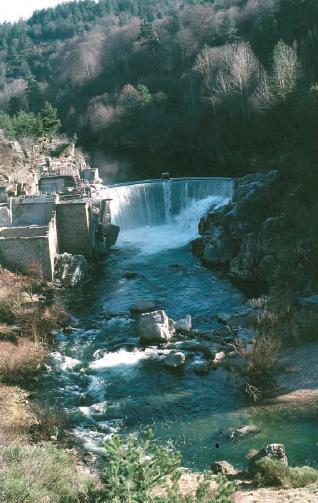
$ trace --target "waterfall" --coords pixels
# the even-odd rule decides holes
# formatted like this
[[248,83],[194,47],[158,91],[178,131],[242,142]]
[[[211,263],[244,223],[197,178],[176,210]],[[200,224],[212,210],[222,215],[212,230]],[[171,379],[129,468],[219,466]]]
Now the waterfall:
[[135,243],[143,254],[155,253],[162,250],[183,246],[197,236],[197,228],[200,218],[212,208],[226,203],[232,196],[234,184],[233,180],[222,178],[191,178],[185,179],[158,180],[139,182],[132,184],[111,186],[106,191],[106,197],[111,199],[111,213],[113,223],[119,225],[121,229],[119,243]]

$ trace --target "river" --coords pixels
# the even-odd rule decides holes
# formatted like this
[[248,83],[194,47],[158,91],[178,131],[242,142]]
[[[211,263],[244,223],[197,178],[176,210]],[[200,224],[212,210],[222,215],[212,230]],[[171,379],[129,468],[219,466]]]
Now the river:
[[[242,395],[240,379],[221,367],[204,376],[195,375],[190,364],[196,356],[189,356],[183,369],[172,371],[163,366],[163,356],[159,347],[145,348],[140,346],[135,319],[129,315],[129,306],[140,299],[149,299],[162,307],[171,318],[177,320],[188,314],[192,315],[193,327],[201,331],[208,331],[218,326],[217,313],[234,312],[246,302],[246,297],[219,271],[207,269],[191,252],[191,240],[196,237],[198,220],[209,210],[225,203],[231,198],[232,181],[217,180],[213,183],[194,181],[186,182],[143,184],[111,188],[113,220],[123,228],[118,242],[104,262],[98,265],[89,283],[69,291],[64,301],[73,317],[72,323],[74,330],[69,334],[57,334],[57,351],[52,354],[43,384],[42,396],[52,404],[56,403],[68,412],[70,423],[70,430],[85,449],[98,451],[113,432],[140,433],[151,427],[158,439],[172,442],[182,453],[184,465],[196,469],[207,468],[214,459],[225,459],[240,466],[244,465],[244,457],[251,448],[260,448],[270,442],[285,442],[292,460],[300,463],[312,458],[312,446],[315,441],[315,429],[311,427],[316,418],[312,414],[302,423],[299,410],[272,411],[271,407],[253,405]],[[229,439],[226,431],[247,424],[254,424],[260,431],[237,442]],[[305,435],[306,439],[300,452],[299,441]]]

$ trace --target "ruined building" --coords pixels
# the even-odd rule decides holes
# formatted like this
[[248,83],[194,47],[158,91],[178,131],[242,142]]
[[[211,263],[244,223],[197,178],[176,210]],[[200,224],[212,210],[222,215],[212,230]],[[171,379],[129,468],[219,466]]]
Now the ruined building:
[[109,200],[94,200],[91,196],[91,185],[98,177],[97,170],[91,170],[85,165],[85,171],[82,177],[79,169],[68,162],[55,161],[55,167],[47,157],[38,168],[39,175],[37,188],[32,195],[9,195],[5,187],[0,187],[0,264],[12,270],[16,270],[27,273],[36,268],[48,279],[53,280],[57,258],[63,253],[85,257],[88,264],[116,242],[120,228],[111,224],[109,205]]

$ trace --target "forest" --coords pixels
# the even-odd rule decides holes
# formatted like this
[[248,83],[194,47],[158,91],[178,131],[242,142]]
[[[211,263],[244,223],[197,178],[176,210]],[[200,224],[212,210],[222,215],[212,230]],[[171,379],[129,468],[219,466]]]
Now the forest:
[[175,175],[203,174],[236,176],[257,170],[271,169],[283,164],[298,166],[305,156],[308,167],[316,156],[316,144],[318,97],[318,3],[314,0],[217,0],[213,1],[135,0],[85,0],[65,3],[55,8],[36,11],[29,20],[0,26],[0,108],[12,117],[22,111],[38,114],[46,101],[57,108],[65,133],[78,135],[81,144],[103,164],[104,156],[119,160],[115,178],[155,176],[166,170]]

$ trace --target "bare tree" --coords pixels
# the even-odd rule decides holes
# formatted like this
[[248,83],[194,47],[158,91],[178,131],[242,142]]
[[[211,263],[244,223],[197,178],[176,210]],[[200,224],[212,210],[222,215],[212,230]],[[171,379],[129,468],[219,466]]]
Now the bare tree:
[[272,76],[274,88],[279,98],[286,99],[289,93],[293,91],[296,85],[300,71],[300,65],[298,61],[296,50],[280,40],[274,48],[273,57],[273,74]]
[[205,47],[198,56],[195,68],[201,74],[205,98],[211,102],[214,108],[217,104],[221,104],[227,108],[230,115],[234,112],[238,103],[241,114],[246,118],[248,114],[248,107],[249,97],[252,93],[259,83],[261,74],[261,66],[248,43],[240,43],[211,48]]

